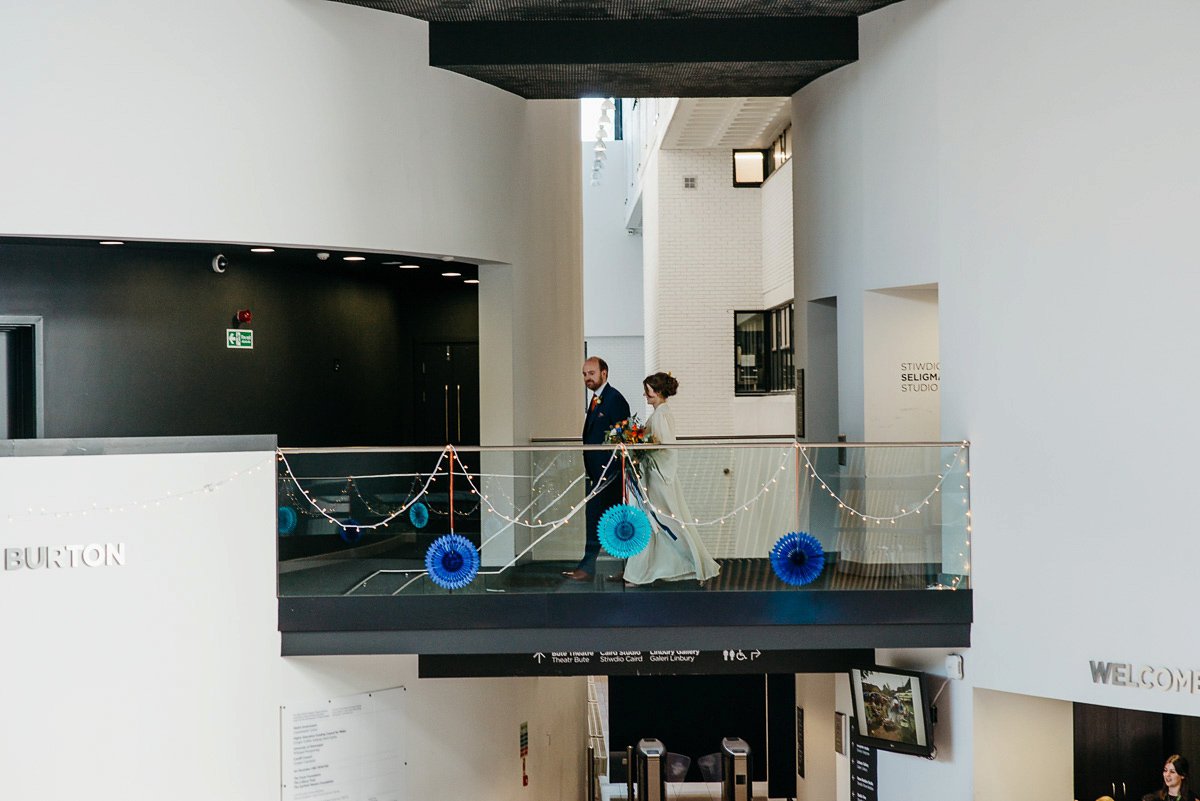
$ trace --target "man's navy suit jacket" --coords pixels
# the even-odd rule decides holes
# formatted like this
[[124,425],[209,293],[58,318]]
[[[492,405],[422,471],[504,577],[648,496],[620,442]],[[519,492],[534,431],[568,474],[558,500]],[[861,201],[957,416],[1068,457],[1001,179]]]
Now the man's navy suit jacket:
[[[610,383],[603,390],[598,404],[586,414],[582,438],[585,445],[603,444],[607,432],[617,423],[628,419],[631,415],[629,404],[619,392]],[[611,452],[598,450],[584,452],[584,460],[586,473],[593,482],[598,481],[603,469],[611,457]]]

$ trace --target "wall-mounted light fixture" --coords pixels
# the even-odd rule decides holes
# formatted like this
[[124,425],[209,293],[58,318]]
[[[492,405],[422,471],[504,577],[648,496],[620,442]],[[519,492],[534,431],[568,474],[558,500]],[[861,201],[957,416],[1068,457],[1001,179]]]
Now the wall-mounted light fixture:
[[252,313],[250,309],[243,309],[236,312],[233,319],[233,326],[237,327],[244,324],[249,325],[252,321]]

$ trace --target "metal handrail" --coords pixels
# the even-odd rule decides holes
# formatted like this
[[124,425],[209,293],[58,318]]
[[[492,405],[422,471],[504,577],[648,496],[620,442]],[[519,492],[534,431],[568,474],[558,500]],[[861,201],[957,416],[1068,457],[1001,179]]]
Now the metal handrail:
[[[793,440],[772,442],[752,441],[724,441],[676,443],[667,445],[658,443],[628,444],[623,447],[633,450],[653,449],[743,448],[784,447],[795,445],[805,448],[829,448],[852,449],[875,448],[970,447],[967,440],[948,442],[836,442],[822,443]],[[279,451],[285,454],[311,454],[354,453],[361,454],[384,453],[442,453],[450,446],[345,446],[341,447],[279,447]],[[484,446],[454,445],[454,451],[461,453],[551,452],[567,450],[578,451],[611,451],[617,446],[610,444],[588,445],[574,443],[561,446],[538,445]]]

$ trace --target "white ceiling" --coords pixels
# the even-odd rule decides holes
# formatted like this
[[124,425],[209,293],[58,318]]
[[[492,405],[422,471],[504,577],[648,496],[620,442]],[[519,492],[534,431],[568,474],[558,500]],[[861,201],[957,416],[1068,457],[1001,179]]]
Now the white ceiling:
[[790,121],[790,97],[740,97],[736,98],[688,98],[680,99],[663,139],[662,149],[767,148]]

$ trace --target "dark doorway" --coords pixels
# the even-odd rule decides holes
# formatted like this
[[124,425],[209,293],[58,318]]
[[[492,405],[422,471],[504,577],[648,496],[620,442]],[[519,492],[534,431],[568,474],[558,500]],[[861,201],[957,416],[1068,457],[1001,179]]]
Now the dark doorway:
[[478,445],[480,441],[479,370],[479,348],[477,343],[423,343],[418,345],[417,364],[417,385],[415,443],[422,445]]
[[0,414],[0,439],[14,439],[35,438],[41,436],[41,404],[39,400],[40,378],[40,318],[8,317],[0,316],[0,396],[5,406]]
[[1180,753],[1194,764],[1200,757],[1195,750],[1200,744],[1200,718],[1077,703],[1073,705],[1074,737],[1075,798],[1091,799],[1110,794],[1116,801],[1134,801],[1162,787],[1162,768],[1167,756]]
[[767,767],[765,758],[767,705],[765,678],[762,674],[716,676],[692,675],[670,676],[609,676],[609,719],[610,749],[615,752],[637,744],[640,739],[649,737],[661,740],[670,752],[691,758],[685,781],[703,781],[701,758],[719,752],[722,737],[743,738],[752,748],[754,781],[766,781]]

